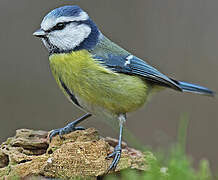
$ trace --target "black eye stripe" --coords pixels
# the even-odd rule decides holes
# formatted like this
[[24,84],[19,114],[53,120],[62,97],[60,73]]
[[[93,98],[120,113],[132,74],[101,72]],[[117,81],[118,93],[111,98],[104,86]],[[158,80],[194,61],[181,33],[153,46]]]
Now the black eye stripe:
[[83,24],[85,22],[81,21],[75,21],[73,22],[77,25]]
[[55,25],[55,26],[45,32],[49,32],[47,33],[57,30],[61,30],[68,24],[72,22],[62,22],[64,23],[59,23]]
[[62,22],[58,23],[53,27],[48,30],[44,31],[48,33],[56,30],[61,30],[65,28],[67,24],[73,23],[77,25],[79,25],[83,23],[83,21],[71,21],[67,22]]

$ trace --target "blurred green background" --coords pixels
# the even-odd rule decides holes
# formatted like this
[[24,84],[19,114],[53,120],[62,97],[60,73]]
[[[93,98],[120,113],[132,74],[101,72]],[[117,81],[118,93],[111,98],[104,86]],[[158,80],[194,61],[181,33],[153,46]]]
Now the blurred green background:
[[[140,58],[149,58],[149,63],[171,77],[177,79],[191,82],[206,86],[218,92],[218,1],[214,0],[133,0],[112,0],[108,1],[96,0],[65,1],[55,0],[21,0],[17,1],[11,0],[0,0],[0,50],[2,54],[0,62],[0,116],[1,120],[0,129],[0,142],[13,135],[18,128],[27,128],[47,130],[62,127],[75,118],[80,116],[84,113],[69,103],[57,86],[50,72],[48,64],[48,53],[40,41],[32,36],[33,31],[38,29],[43,16],[52,9],[67,4],[77,4],[87,11],[105,35]],[[189,114],[189,124],[187,138],[187,153],[194,158],[195,164],[200,159],[205,158],[209,159],[213,170],[218,170],[218,145],[217,141],[218,133],[218,103],[217,99],[195,95],[178,93],[172,90],[167,90],[154,96],[147,106],[134,113],[130,114],[127,121],[127,128],[145,145],[149,145],[154,148],[166,147],[176,139],[178,125],[181,114],[185,113]],[[83,123],[84,127],[97,127],[102,135],[117,137],[117,133],[97,118],[93,117]]]

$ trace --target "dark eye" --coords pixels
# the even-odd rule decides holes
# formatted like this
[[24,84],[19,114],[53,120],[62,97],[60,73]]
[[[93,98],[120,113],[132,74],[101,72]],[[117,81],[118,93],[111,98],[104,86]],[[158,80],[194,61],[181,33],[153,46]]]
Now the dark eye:
[[61,30],[65,28],[66,24],[64,23],[58,23],[54,28],[54,30]]

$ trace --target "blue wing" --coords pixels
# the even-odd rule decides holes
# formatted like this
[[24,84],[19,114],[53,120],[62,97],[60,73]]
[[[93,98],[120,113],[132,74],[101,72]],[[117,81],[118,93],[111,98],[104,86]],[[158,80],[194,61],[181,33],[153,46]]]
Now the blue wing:
[[120,73],[125,73],[131,75],[137,75],[151,82],[161,86],[169,87],[176,90],[184,92],[188,92],[206,95],[210,96],[214,96],[215,94],[213,91],[205,87],[194,84],[189,83],[172,79],[163,74],[153,67],[148,64],[142,60],[132,55],[123,56],[119,56],[115,55],[111,54],[113,55],[108,55],[107,57],[95,56],[93,57],[97,60],[102,64],[108,68],[109,68],[114,71]]
[[98,60],[100,62],[105,66],[116,72],[129,74],[130,75],[137,75],[147,80],[157,84],[161,86],[164,86],[172,88],[176,90],[182,91],[182,88],[175,82],[157,70],[142,60],[132,55],[123,56],[119,56],[111,54],[106,57],[94,56],[94,59]]

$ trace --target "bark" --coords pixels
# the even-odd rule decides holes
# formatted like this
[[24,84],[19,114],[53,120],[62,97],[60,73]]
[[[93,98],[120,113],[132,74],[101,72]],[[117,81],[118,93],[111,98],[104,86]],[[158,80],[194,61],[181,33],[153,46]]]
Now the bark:
[[[91,128],[81,131],[76,131],[66,135],[61,140],[59,136],[54,137],[51,143],[48,142],[48,132],[44,131],[38,131],[26,129],[21,129],[16,131],[16,135],[7,139],[7,141],[2,144],[0,148],[0,179],[9,179],[20,178],[41,177],[40,179],[50,178],[59,179],[72,179],[76,178],[91,179],[95,179],[100,176],[104,175],[112,160],[112,159],[107,160],[105,157],[112,152],[117,142],[117,140],[108,137],[106,138],[100,137],[96,129]],[[149,167],[148,159],[155,158],[150,152],[143,153],[127,146],[127,144],[123,142],[123,153],[115,173],[128,168],[146,171]]]

